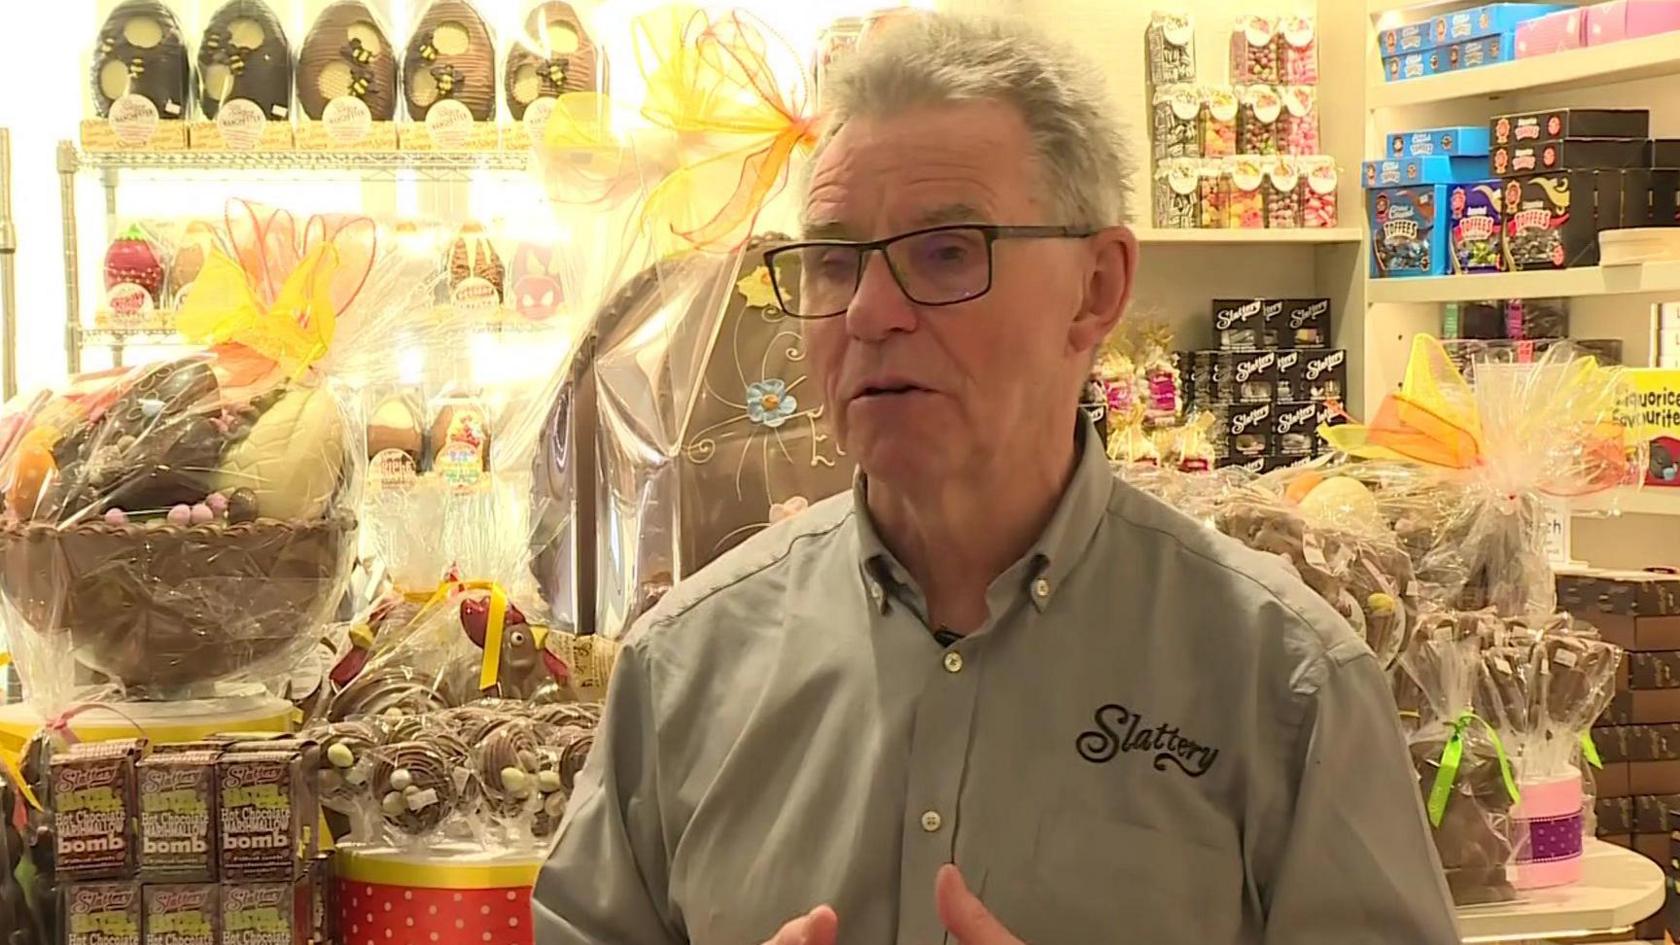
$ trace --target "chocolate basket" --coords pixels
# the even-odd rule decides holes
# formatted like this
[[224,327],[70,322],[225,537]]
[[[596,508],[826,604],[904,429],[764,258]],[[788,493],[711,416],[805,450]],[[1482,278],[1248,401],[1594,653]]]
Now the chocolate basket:
[[356,519],[344,511],[308,523],[261,519],[252,522],[191,525],[110,524],[98,519],[67,526],[32,521],[0,526],[0,588],[38,635],[67,634],[76,660],[132,688],[169,691],[203,680],[225,678],[310,641],[331,613],[353,557]]

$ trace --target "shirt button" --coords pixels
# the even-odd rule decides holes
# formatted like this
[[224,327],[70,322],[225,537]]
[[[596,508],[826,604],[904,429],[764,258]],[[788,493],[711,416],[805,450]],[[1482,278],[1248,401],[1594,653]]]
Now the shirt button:
[[936,811],[932,810],[928,810],[921,815],[921,825],[925,832],[930,833],[935,833],[942,827],[942,816]]
[[1032,593],[1034,597],[1041,601],[1047,599],[1051,591],[1051,584],[1047,578],[1040,577],[1032,584]]
[[956,651],[946,652],[943,658],[943,665],[948,672],[954,674],[959,673],[963,669],[964,663],[962,655]]

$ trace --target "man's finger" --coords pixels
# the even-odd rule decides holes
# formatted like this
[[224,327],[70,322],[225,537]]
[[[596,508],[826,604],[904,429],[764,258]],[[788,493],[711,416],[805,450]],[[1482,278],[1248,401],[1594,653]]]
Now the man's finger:
[[838,918],[833,909],[825,905],[784,925],[766,945],[836,945],[838,932]]
[[970,890],[955,864],[948,864],[940,868],[936,883],[936,903],[941,922],[960,945],[1022,945],[1019,941],[999,922]]

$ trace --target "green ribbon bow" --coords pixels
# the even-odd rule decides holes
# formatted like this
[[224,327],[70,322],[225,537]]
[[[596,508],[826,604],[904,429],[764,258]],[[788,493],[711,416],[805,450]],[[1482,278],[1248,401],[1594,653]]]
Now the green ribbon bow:
[[1581,746],[1584,759],[1591,767],[1602,770],[1603,762],[1589,731],[1583,731],[1581,735]]
[[1460,769],[1464,747],[1463,732],[1473,723],[1481,724],[1495,750],[1504,784],[1513,803],[1520,801],[1520,794],[1513,776],[1507,755],[1497,734],[1491,725],[1471,711],[1465,711],[1452,723],[1452,733],[1447,741],[1442,753],[1437,774],[1426,805],[1431,825],[1438,828],[1444,817],[1445,811]]

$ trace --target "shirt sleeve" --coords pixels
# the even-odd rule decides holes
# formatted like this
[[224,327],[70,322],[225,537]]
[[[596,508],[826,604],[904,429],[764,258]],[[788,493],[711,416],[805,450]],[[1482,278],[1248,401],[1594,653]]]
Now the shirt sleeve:
[[1344,660],[1328,659],[1326,676],[1304,718],[1292,820],[1283,836],[1283,847],[1270,888],[1264,890],[1267,919],[1264,943],[1275,945],[1455,945],[1459,942],[1449,897],[1387,681],[1369,652],[1362,649]]
[[681,945],[686,940],[667,913],[669,868],[658,794],[655,714],[649,658],[643,647],[631,643],[619,651],[597,742],[578,780],[553,851],[541,871],[533,893],[535,945]]

